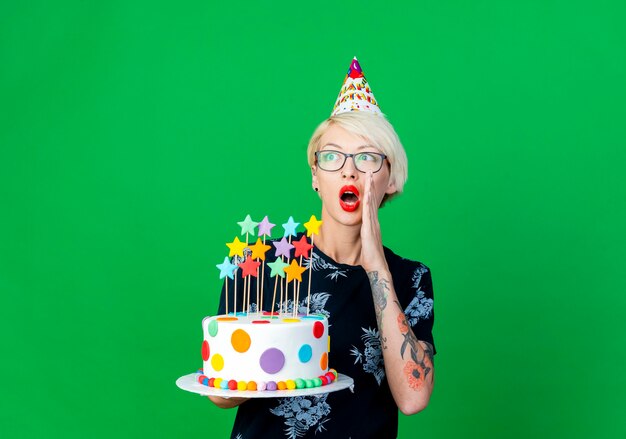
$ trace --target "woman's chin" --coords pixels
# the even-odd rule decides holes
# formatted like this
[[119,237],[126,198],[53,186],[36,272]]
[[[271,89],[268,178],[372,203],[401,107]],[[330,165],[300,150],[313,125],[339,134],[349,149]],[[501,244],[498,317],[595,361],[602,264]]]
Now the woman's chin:
[[345,226],[361,226],[362,220],[361,209],[357,209],[353,211],[345,211],[343,210],[339,212],[339,215],[337,215],[337,222]]

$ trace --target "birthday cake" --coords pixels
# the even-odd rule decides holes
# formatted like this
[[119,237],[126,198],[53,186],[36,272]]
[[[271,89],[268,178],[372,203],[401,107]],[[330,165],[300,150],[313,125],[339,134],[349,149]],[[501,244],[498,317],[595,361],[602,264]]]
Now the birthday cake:
[[317,387],[331,383],[336,377],[328,368],[329,349],[328,322],[326,317],[317,315],[301,316],[296,318],[284,316],[249,314],[240,313],[238,316],[224,315],[205,318],[202,323],[204,339],[202,345],[203,373],[207,386],[233,390],[254,390],[261,391],[288,390]]
[[[230,253],[217,267],[220,271],[220,278],[225,279],[225,314],[205,317],[202,323],[203,334],[202,353],[203,367],[198,376],[198,382],[209,387],[226,390],[241,391],[269,391],[313,388],[328,385],[337,379],[337,373],[328,367],[330,344],[328,319],[324,315],[310,314],[308,307],[304,313],[292,304],[300,304],[302,273],[308,269],[302,262],[310,259],[310,253],[313,249],[313,235],[318,233],[321,223],[314,216],[304,225],[311,242],[303,235],[301,239],[292,243],[291,237],[296,235],[297,224],[291,219],[284,225],[285,233],[280,241],[273,241],[275,261],[266,264],[265,254],[272,247],[266,244],[265,237],[270,236],[273,226],[266,217],[259,223],[252,221],[249,215],[239,224],[246,239],[244,243],[236,237],[228,246]],[[269,278],[273,280],[272,309],[268,311],[250,304],[252,284],[254,279],[258,303],[263,303],[264,287],[263,282],[256,282],[266,265],[272,270]],[[257,225],[259,237],[254,245],[248,243],[250,235],[255,235]],[[303,296],[310,292],[310,275],[307,289],[303,288]],[[241,276],[236,276],[237,269],[241,269]],[[229,313],[229,296],[232,309]]]

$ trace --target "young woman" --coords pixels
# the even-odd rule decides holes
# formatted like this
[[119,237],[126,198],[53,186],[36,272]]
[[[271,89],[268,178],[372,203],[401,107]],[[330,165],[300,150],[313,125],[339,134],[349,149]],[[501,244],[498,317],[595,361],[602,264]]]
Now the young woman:
[[[307,397],[247,399],[210,397],[215,404],[225,408],[239,406],[232,434],[233,438],[269,437],[274,438],[393,438],[397,437],[398,409],[409,416],[427,407],[434,383],[433,300],[432,283],[429,269],[421,263],[402,258],[383,246],[377,210],[388,200],[402,191],[407,175],[406,154],[391,124],[378,111],[345,111],[334,114],[317,128],[308,145],[308,159],[312,175],[312,185],[322,201],[322,226],[309,262],[312,275],[310,310],[328,316],[331,345],[330,366],[355,380],[354,393],[347,390]],[[272,304],[266,302],[264,309],[273,309]]]

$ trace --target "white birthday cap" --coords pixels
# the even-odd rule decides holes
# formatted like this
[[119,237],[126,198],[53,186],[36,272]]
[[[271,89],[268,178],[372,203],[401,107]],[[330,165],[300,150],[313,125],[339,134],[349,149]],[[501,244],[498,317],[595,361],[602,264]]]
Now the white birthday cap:
[[344,81],[340,92],[333,109],[331,116],[345,112],[356,111],[366,111],[381,115],[381,111],[368,83],[363,73],[360,64],[355,56],[351,63]]

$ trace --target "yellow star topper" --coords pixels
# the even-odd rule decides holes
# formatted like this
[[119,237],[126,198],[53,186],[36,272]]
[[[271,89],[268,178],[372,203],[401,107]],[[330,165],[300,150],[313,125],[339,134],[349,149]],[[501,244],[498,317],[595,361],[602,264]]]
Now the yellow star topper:
[[251,252],[251,257],[252,259],[256,259],[258,258],[264,261],[265,261],[265,253],[272,247],[268,245],[267,245],[262,242],[260,238],[258,238],[255,244],[250,246],[249,247],[252,253]]
[[319,235],[319,229],[324,221],[318,220],[320,221],[318,221],[315,215],[312,215],[309,220],[308,222],[304,223],[304,226],[307,232],[307,237],[309,237],[313,234]]
[[301,275],[307,268],[299,266],[295,259],[292,259],[291,264],[287,267],[284,268],[284,270],[287,275],[287,282],[291,282],[292,280],[296,279],[302,283],[302,277]]
[[232,257],[236,255],[243,258],[243,252],[246,245],[245,243],[240,241],[236,236],[234,240],[234,241],[230,243],[226,243],[226,246],[230,249],[229,253],[229,257]]

